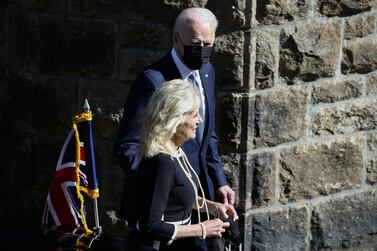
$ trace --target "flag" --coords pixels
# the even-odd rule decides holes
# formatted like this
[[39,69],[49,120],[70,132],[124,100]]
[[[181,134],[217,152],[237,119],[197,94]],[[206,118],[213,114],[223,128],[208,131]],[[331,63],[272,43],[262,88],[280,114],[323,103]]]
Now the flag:
[[84,194],[93,199],[99,197],[99,192],[94,154],[94,149],[92,137],[92,125],[91,127],[92,114],[89,110],[73,117],[73,124],[72,129],[68,135],[61,151],[51,183],[50,188],[45,205],[42,222],[43,227],[46,233],[52,230],[55,232],[62,233],[74,232],[78,229],[83,229],[86,235],[93,232],[88,228],[86,221],[84,207]]

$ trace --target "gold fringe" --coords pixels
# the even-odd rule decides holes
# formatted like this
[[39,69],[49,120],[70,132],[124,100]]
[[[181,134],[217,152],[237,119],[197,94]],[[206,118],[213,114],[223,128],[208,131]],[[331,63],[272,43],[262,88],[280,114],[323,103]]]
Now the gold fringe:
[[80,122],[89,121],[93,120],[92,119],[92,115],[91,111],[87,112],[86,112],[73,116],[73,123],[76,124]]
[[91,190],[86,187],[80,186],[80,191],[82,191],[86,193],[91,199],[98,198],[99,196],[99,189]]
[[[74,119],[73,128],[75,133],[76,157],[75,167],[76,177],[76,187],[77,195],[81,203],[80,204],[80,212],[82,219],[83,225],[84,231],[85,229],[86,235],[92,233],[92,232],[87,226],[86,220],[84,212],[84,199],[80,191],[80,178],[79,174],[80,162],[80,143],[78,129],[76,123],[77,123],[74,117]],[[89,118],[89,113],[91,117],[91,112],[87,113],[83,113],[75,116],[79,122],[84,121],[88,121],[86,120],[80,120],[84,118],[83,117],[88,118]],[[80,115],[84,115],[82,117]]]

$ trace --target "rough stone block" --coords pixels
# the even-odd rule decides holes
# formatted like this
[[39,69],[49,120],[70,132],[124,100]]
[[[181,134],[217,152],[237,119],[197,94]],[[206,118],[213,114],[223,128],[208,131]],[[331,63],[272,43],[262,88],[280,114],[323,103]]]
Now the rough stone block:
[[132,15],[137,15],[146,20],[155,20],[162,21],[166,23],[174,23],[175,18],[183,8],[198,5],[204,7],[205,1],[206,0],[180,1],[175,0],[161,1],[139,0],[135,1],[113,0],[109,1],[99,0],[77,0],[68,2],[69,12],[70,15],[83,17],[108,18],[120,18],[123,22],[123,18]]
[[[40,215],[43,209],[53,174],[56,168],[56,164],[65,139],[57,140],[53,138],[49,138],[18,130],[8,132],[12,142],[5,142],[5,147],[9,149],[3,152],[9,154],[9,158],[3,158],[4,164],[7,168],[1,169],[2,176],[6,182],[11,182],[12,189],[7,190],[14,192],[12,199],[7,200],[10,204],[19,205],[15,200],[22,201],[21,211],[23,211],[22,215],[22,220],[30,220],[39,224]],[[17,214],[13,212],[8,215],[8,217],[15,217]],[[18,158],[14,156],[23,156]]]
[[102,207],[100,211],[101,213],[100,220],[101,218],[101,225],[103,228],[104,234],[108,234],[114,237],[124,238],[124,236],[128,236],[131,230],[131,228],[127,225],[126,221],[121,219],[117,214],[118,208],[115,208],[111,206],[105,205],[106,206]]
[[0,151],[2,154],[2,164],[0,167],[0,175],[1,179],[10,181],[11,179],[12,181],[12,170],[14,167],[14,161],[12,157],[12,148],[14,137],[14,132],[5,121],[0,121],[0,132],[2,144],[0,144]]
[[289,21],[297,20],[301,20],[308,16],[310,11],[311,5],[311,0],[290,1],[288,0],[256,0],[256,18],[259,23],[264,24],[277,24]]
[[6,23],[8,16],[7,17],[8,9],[8,3],[7,5],[4,1],[0,2],[0,15],[1,13],[0,20],[1,20],[0,25],[0,45],[2,45],[5,43],[6,35]]
[[361,96],[363,91],[363,82],[361,76],[355,76],[350,78],[342,80],[328,80],[322,81],[317,84],[313,85],[313,91],[312,96],[315,103],[332,103],[336,101],[345,100],[352,98],[356,98]]
[[[106,193],[106,197],[104,197],[108,199],[108,202],[114,202],[118,204],[120,203],[120,199],[115,201],[112,200],[112,196],[120,197],[122,193],[123,185],[124,174],[120,165],[113,153],[114,143],[114,138],[101,138],[96,132],[94,135],[95,154],[97,169],[97,175],[99,178],[101,185],[105,188],[103,193]],[[116,179],[113,177],[117,177]],[[114,181],[111,180],[114,179]]]
[[306,81],[312,81],[319,78],[334,76],[339,62],[339,50],[341,42],[341,24],[340,19],[325,23],[311,22],[306,24],[300,23],[295,27],[290,27],[284,28],[281,34],[280,41],[281,48],[280,52],[279,75],[286,81],[291,82],[296,79]]
[[131,4],[130,1],[114,0],[109,1],[95,0],[77,0],[73,1],[68,1],[68,8],[69,12],[72,16],[91,17],[106,17],[123,16],[127,16],[131,14],[145,6],[142,2],[144,1],[134,1],[133,0]]
[[46,74],[93,77],[112,77],[114,73],[115,57],[115,39],[116,27],[113,22],[95,20],[63,19],[54,18],[45,16],[47,17],[41,17],[39,27],[39,51],[40,53],[38,62],[39,71]]
[[4,72],[5,72],[5,68],[9,67],[9,65],[7,55],[8,54],[6,38],[7,30],[6,20],[8,20],[8,8],[6,3],[2,2],[1,1],[0,6],[0,75],[5,75]]
[[127,97],[130,86],[120,82],[110,81],[80,80],[80,90],[78,99],[81,106],[84,104],[84,100],[87,98],[93,114],[93,130],[101,139],[110,138],[115,139],[117,131],[116,130],[123,114],[123,109],[125,101]]
[[33,10],[44,12],[46,13],[46,12],[58,14],[63,14],[63,13],[65,9],[65,0],[14,0],[10,0],[6,2],[8,2],[23,8]]
[[258,89],[271,88],[274,84],[275,72],[275,68],[279,59],[277,57],[279,48],[278,35],[277,31],[266,31],[258,30],[255,35],[256,37],[256,48],[255,71],[255,88]]
[[241,217],[239,221],[240,232],[241,232],[244,238],[243,246],[243,250],[251,250],[253,240],[252,239],[252,227],[253,215],[255,215],[251,212],[247,212],[249,213],[245,213],[244,217]]
[[[29,110],[30,106],[31,100],[30,101],[31,94],[27,88],[28,84],[26,80],[25,80],[13,75],[8,78],[0,78],[0,118],[6,123],[11,125],[14,123],[19,125],[25,129],[30,129],[30,119]],[[16,103],[15,100],[20,100]]]
[[[97,170],[97,174],[99,177],[101,182],[100,182],[103,188],[104,188],[101,193],[101,198],[104,203],[112,204],[117,205],[117,211],[119,210],[122,197],[124,178],[124,176],[119,174],[111,173],[115,169],[119,169],[118,166],[110,165],[111,163],[107,164],[109,165],[103,166],[104,165],[99,166],[99,170]],[[105,163],[102,161],[100,161],[100,163]],[[101,149],[105,149],[102,146]]]
[[367,89],[367,95],[377,95],[377,72],[373,72],[373,73],[367,75],[366,81]]
[[345,190],[359,187],[362,185],[363,167],[363,140],[359,138],[353,138],[345,140],[340,140],[322,143],[295,146],[281,151],[280,191],[280,201],[284,203],[301,199],[312,198],[321,195],[326,195]]
[[369,251],[376,250],[377,246],[377,213],[377,195],[376,190],[372,190],[364,192],[350,195],[339,198],[320,202],[312,208],[312,219],[311,230],[313,238],[311,244],[312,250],[362,250]]
[[307,90],[302,87],[292,87],[294,88],[272,90],[261,94],[257,95],[254,108],[249,108],[254,110],[255,114],[254,126],[254,145],[258,147],[270,146],[274,146],[282,143],[296,140],[305,135],[307,127],[306,115],[307,111]]
[[[23,221],[23,222],[32,220],[31,212],[27,209],[31,209],[28,206],[30,202],[29,193],[20,187],[13,184],[9,183],[9,180],[2,180],[2,188],[0,193],[2,200],[7,203],[3,203],[0,212],[0,216],[2,220],[2,226],[7,221],[11,222],[13,227],[17,222]],[[19,234],[19,228],[18,231]]]
[[16,88],[14,95],[16,100],[20,100],[20,104],[23,104],[30,120],[30,124],[32,128],[42,134],[55,135],[61,135],[65,138],[68,134],[71,127],[72,116],[83,111],[81,104],[78,108],[76,107],[77,93],[77,89],[76,82],[71,79],[63,79],[55,77],[42,77],[39,79],[33,79],[30,83],[26,83],[29,97],[23,101],[19,95],[20,90],[23,86],[18,86],[18,92]]
[[377,99],[371,99],[364,101],[358,101],[351,103],[341,104],[331,107],[325,107],[319,108],[315,111],[314,116],[313,127],[314,133],[318,135],[335,134],[342,134],[351,133],[356,131],[360,131],[369,130],[377,128]]
[[367,141],[368,149],[370,151],[377,151],[377,133],[373,133],[375,134],[371,134]]
[[197,0],[198,4],[202,3],[206,6],[201,6],[211,10],[216,16],[219,21],[219,30],[225,30],[234,29],[235,26],[239,29],[247,25],[247,19],[249,18],[245,12],[247,1],[245,0],[218,0],[214,1],[202,0]]
[[8,94],[7,91],[7,82],[10,80],[5,78],[0,77],[0,121],[4,119],[4,112],[6,112],[4,105],[7,101],[6,102]]
[[[120,166],[113,153],[115,135],[111,138],[102,138],[96,129],[93,134],[94,145],[95,149],[95,157],[97,170],[97,174],[100,190],[100,211],[102,214],[108,211],[110,208],[119,212],[122,193],[123,191],[124,175]],[[115,235],[122,233],[124,233],[125,229],[119,228],[117,233],[113,232],[121,222],[109,222],[106,214],[99,217],[104,217],[103,227],[109,229],[105,230]],[[93,125],[93,129],[99,126],[96,123],[96,119],[94,116]]]
[[376,156],[370,159],[369,159],[367,167],[367,179],[368,183],[372,184],[376,184],[377,182],[377,158]]
[[161,23],[142,20],[140,17],[132,17],[125,22],[128,24],[123,27],[121,42],[124,49],[137,48],[151,49],[158,50],[163,50],[167,52],[170,50],[172,38],[171,37],[173,23],[171,27]]
[[245,200],[244,195],[246,171],[245,166],[245,156],[241,154],[230,153],[228,154],[222,154],[220,157],[222,163],[224,167],[224,171],[230,186],[235,192],[235,203],[241,211],[245,211]]
[[217,130],[219,138],[219,144],[222,150],[234,151],[235,149],[240,150],[245,150],[246,146],[246,135],[247,131],[245,122],[247,117],[248,97],[240,93],[219,93],[218,97],[217,106]]
[[126,49],[122,51],[121,55],[120,64],[120,75],[121,80],[130,81],[135,81],[138,75],[141,74],[142,70],[146,67],[164,56],[168,52],[164,51],[158,51],[149,49],[133,48],[129,48],[131,49]]
[[33,175],[31,175],[35,177],[34,187],[38,192],[44,196],[48,196],[47,195],[46,191],[48,191],[53,174],[56,169],[56,167],[60,154],[67,136],[69,132],[69,127],[67,130],[59,132],[52,136],[40,136],[42,135],[33,136],[33,147],[32,151],[33,157],[31,165],[35,167],[33,171]]
[[319,0],[317,4],[318,11],[320,15],[329,16],[348,16],[352,15],[369,10],[373,7],[374,0]]
[[4,99],[0,99],[0,106],[1,108],[0,117],[15,127],[24,130],[34,130],[41,134],[47,134],[56,135],[56,133],[67,133],[71,125],[71,118],[75,113],[77,89],[75,83],[72,79],[62,79],[53,77],[49,78],[48,77],[37,79],[26,79],[12,74],[9,78],[3,79],[4,89]]
[[217,85],[223,87],[225,86],[238,87],[243,85],[244,54],[244,49],[243,45],[245,41],[244,35],[245,36],[244,32],[238,31],[224,34],[216,37],[214,52],[211,62],[214,64],[216,71],[216,81]]
[[353,16],[347,19],[346,20],[345,24],[344,37],[346,39],[351,39],[357,37],[363,37],[374,33],[376,25],[376,16],[374,15],[369,15],[365,16]]
[[287,251],[285,250],[299,251],[306,250],[307,247],[306,240],[308,238],[307,233],[309,226],[309,211],[307,205],[304,204],[289,208],[283,208],[263,213],[256,213],[252,214],[252,246],[251,250],[256,251],[268,251],[272,250],[277,251]]
[[343,74],[347,74],[352,72],[363,73],[367,73],[373,71],[377,69],[377,50],[375,49],[377,46],[377,39],[371,38],[372,39],[353,40],[348,43],[343,49],[343,59],[341,63],[341,70]]
[[12,156],[23,156],[18,158],[14,158],[11,173],[11,180],[14,185],[26,190],[30,190],[33,186],[35,181],[35,174],[36,168],[33,153],[36,149],[35,148],[35,137],[29,133],[23,132],[24,131],[15,130],[13,140],[12,138],[12,143],[9,147],[11,148],[11,152]]
[[9,12],[9,38],[8,42],[10,63],[9,67],[15,72],[20,72],[25,75],[29,72],[35,72],[36,70],[38,45],[36,32],[37,28],[37,17],[31,16],[25,11],[20,10],[12,8]]
[[248,167],[252,175],[252,185],[251,192],[252,207],[255,208],[265,207],[273,205],[276,201],[275,198],[275,184],[276,162],[276,158],[275,154],[267,152],[256,154],[252,155],[249,161]]

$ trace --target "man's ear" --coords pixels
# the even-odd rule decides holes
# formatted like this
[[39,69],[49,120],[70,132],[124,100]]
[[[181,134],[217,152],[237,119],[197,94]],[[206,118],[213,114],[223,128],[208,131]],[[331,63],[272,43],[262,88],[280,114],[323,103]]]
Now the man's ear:
[[178,39],[179,39],[176,32],[174,32],[173,35],[173,41],[176,45],[178,43]]

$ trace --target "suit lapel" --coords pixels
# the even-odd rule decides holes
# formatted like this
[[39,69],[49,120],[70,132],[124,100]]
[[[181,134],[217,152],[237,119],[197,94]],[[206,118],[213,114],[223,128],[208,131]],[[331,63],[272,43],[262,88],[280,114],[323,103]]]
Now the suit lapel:
[[205,67],[205,68],[199,71],[202,84],[204,90],[205,104],[205,112],[204,129],[203,133],[202,142],[200,142],[197,138],[198,143],[201,145],[204,143],[208,128],[210,116],[209,115],[210,110],[208,99],[209,101],[208,92],[210,87],[209,86],[209,75],[207,70],[207,67]]

